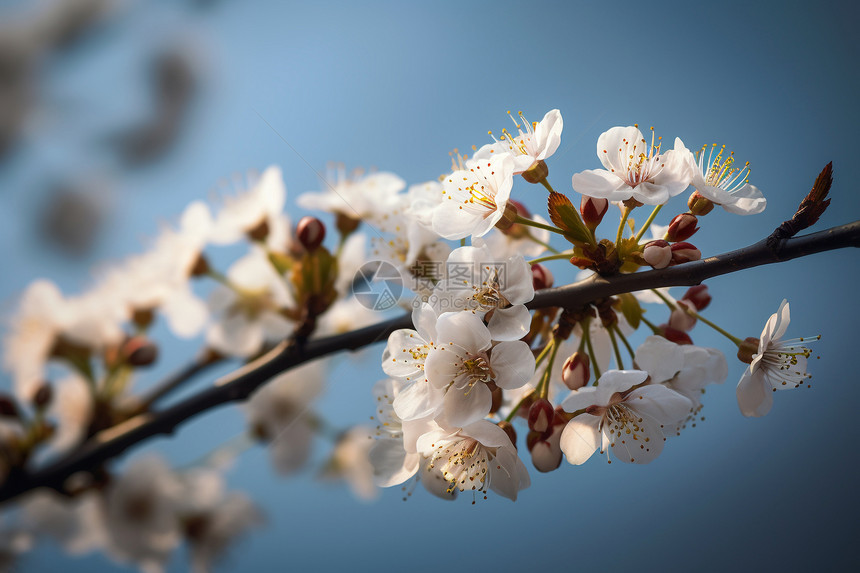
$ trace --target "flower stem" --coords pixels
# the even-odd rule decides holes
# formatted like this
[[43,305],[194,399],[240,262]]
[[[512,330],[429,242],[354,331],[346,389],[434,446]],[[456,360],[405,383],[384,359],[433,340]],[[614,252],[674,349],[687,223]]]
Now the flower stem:
[[540,182],[550,193],[554,193],[555,191],[554,190],[546,178],[545,178],[540,181]]
[[560,253],[537,258],[529,261],[528,260],[529,264],[533,264],[540,263],[552,260],[570,259],[573,255],[573,252],[569,252],[567,253]]
[[655,294],[664,301],[671,310],[679,309],[694,317],[718,332],[730,340],[735,344],[740,347],[743,342],[740,338],[736,337],[690,308],[684,305],[675,305],[664,295],[656,289],[651,289]]
[[644,317],[641,317],[642,322],[646,324],[652,331],[653,334],[657,335],[661,335],[662,331],[656,326],[651,322],[643,316]]
[[616,323],[613,328],[620,339],[626,348],[630,355],[631,359],[635,359],[635,353],[632,348],[628,341]]
[[623,234],[625,224],[632,210],[633,209],[625,204],[622,210],[622,217],[617,231],[616,240],[616,245],[620,244]]
[[564,235],[565,231],[557,227],[552,226],[543,224],[523,217],[518,214],[514,222],[516,223],[546,230],[556,233]]
[[654,207],[651,213],[635,237],[637,244],[642,237],[650,226],[656,216],[662,208],[662,204]]
[[539,354],[536,359],[536,366],[538,365],[546,358],[555,342],[555,338],[553,338],[546,345]]
[[552,375],[552,371],[560,343],[554,336],[551,343],[552,350],[549,356],[548,364],[546,370],[539,386],[540,390],[539,396],[542,398],[547,398],[550,380]]
[[583,339],[584,338],[589,358],[590,358],[591,366],[595,374],[595,379],[594,386],[597,386],[598,382],[597,382],[601,375],[592,344],[590,336],[590,320],[582,322]]
[[523,396],[523,397],[512,409],[510,413],[506,417],[504,421],[511,422],[516,415],[521,406],[534,394],[534,390]]
[[613,348],[615,356],[616,363],[619,370],[623,370],[624,368],[619,346],[617,342],[614,330],[614,327],[607,329]]
[[526,233],[527,238],[536,243],[546,248],[550,252],[555,254],[559,254],[559,251],[553,247],[549,244],[535,237],[531,233],[527,232]]

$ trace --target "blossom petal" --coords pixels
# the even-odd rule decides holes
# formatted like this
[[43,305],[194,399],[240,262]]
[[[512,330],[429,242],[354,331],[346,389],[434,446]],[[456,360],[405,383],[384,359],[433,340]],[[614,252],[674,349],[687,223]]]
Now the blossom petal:
[[737,399],[740,410],[743,415],[749,417],[760,417],[766,415],[772,407],[773,403],[773,391],[769,384],[766,383],[761,369],[757,369],[752,373],[750,368],[746,370],[738,384],[737,389]]
[[524,305],[519,304],[503,309],[495,309],[487,325],[493,340],[502,341],[513,341],[521,339],[528,333],[531,322],[531,314]]
[[535,369],[535,358],[526,342],[518,341],[499,342],[492,350],[490,365],[495,375],[495,383],[501,388],[510,390],[522,387],[533,376]]
[[566,457],[568,462],[574,465],[580,465],[587,461],[598,448],[600,444],[600,434],[599,429],[600,417],[589,414],[582,414],[568,422],[561,434],[560,446]]
[[492,405],[492,394],[485,383],[477,383],[465,389],[458,389],[453,385],[444,396],[441,418],[445,424],[454,427],[462,427],[482,419],[488,414]]

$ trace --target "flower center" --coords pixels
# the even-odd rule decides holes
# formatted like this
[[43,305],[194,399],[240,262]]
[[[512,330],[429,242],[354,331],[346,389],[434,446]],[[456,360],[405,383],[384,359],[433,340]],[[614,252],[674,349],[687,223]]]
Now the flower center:
[[494,381],[494,374],[485,357],[481,356],[470,356],[462,361],[459,370],[459,374],[466,377],[465,394],[468,395],[476,384],[481,383],[488,383]]
[[763,353],[761,362],[771,378],[771,384],[775,390],[784,387],[797,388],[812,376],[805,371],[805,366],[800,366],[798,357],[808,358],[812,353],[810,349],[800,343],[818,341],[821,336],[811,337],[799,338],[782,341],[770,345]]
[[492,460],[494,456],[491,450],[483,446],[476,440],[472,438],[464,438],[457,442],[444,446],[439,446],[431,457],[429,467],[434,468],[437,463],[441,462],[440,470],[442,477],[449,483],[445,493],[451,493],[455,488],[461,491],[473,490],[486,492],[488,484],[488,465]]
[[[649,148],[645,139],[635,142],[631,142],[625,139],[622,140],[624,145],[618,149],[619,157],[618,165],[626,165],[626,172],[623,178],[630,187],[635,187],[639,184],[651,180],[659,174],[664,166],[663,157],[660,153],[661,146],[660,137],[655,141],[654,127],[651,127],[652,140]],[[638,124],[633,125],[638,128]]]
[[730,193],[734,192],[747,183],[750,170],[748,161],[742,168],[733,167],[735,160],[732,152],[723,160],[723,154],[725,150],[724,144],[714,157],[714,152],[718,144],[714,143],[705,162],[705,149],[709,146],[705,145],[695,154],[699,170],[702,172],[706,185],[720,188]]
[[[535,130],[538,124],[537,122],[528,122],[524,117],[522,111],[518,112],[519,119],[522,121],[522,126],[514,117],[509,110],[508,114],[518,131],[518,135],[513,135],[504,128],[502,129],[503,135],[497,140],[491,131],[487,133],[493,138],[495,142],[501,146],[506,146],[511,153],[515,155],[535,155],[533,140]],[[522,130],[525,126],[525,132]]]

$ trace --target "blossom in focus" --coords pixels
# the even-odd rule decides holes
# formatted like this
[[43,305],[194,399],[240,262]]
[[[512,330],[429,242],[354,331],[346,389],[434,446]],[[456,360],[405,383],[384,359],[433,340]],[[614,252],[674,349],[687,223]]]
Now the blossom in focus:
[[456,171],[444,178],[442,194],[444,198],[433,212],[432,227],[438,235],[447,239],[460,239],[469,236],[480,237],[488,233],[503,216],[513,186],[514,162],[513,158],[506,154],[486,160],[467,162],[466,169]]
[[529,123],[520,111],[519,115],[519,121],[508,111],[518,133],[512,134],[503,128],[503,135],[493,143],[483,146],[474,154],[473,159],[482,160],[502,154],[510,154],[514,160],[514,174],[518,174],[527,170],[536,162],[545,160],[555,153],[560,144],[560,139],[563,128],[563,120],[559,109],[553,109],[546,113],[540,122]]
[[766,415],[771,409],[773,402],[772,393],[778,390],[797,388],[811,376],[807,373],[807,360],[812,351],[801,343],[817,340],[818,337],[782,340],[790,321],[789,302],[783,300],[777,312],[770,316],[761,334],[759,341],[758,348],[737,386],[737,397],[739,408],[745,417],[758,417]]
[[648,372],[635,370],[610,370],[601,375],[597,386],[589,386],[572,393],[562,404],[563,410],[577,414],[564,428],[561,438],[561,447],[571,465],[579,465],[588,460],[596,450],[607,454],[610,447],[617,459],[627,463],[645,464],[655,459],[662,452],[664,439],[663,428],[677,424],[689,414],[692,404],[687,398],[664,386],[658,385],[642,385],[648,377]]
[[600,136],[597,143],[597,154],[605,169],[587,170],[573,175],[572,181],[573,189],[584,195],[616,201],[623,201],[632,198],[644,204],[661,205],[687,188],[693,176],[690,160],[691,153],[679,138],[675,139],[674,149],[662,153],[660,142],[655,144],[653,128],[651,145],[647,143],[637,126],[611,128]]
[[[481,492],[485,494],[489,489],[515,502],[519,491],[531,485],[528,473],[508,435],[496,425],[486,420],[480,420],[461,428],[447,428],[441,426],[422,435],[417,442],[417,450],[426,460],[427,469],[441,472],[446,492],[450,493],[455,490]],[[428,486],[432,486],[432,480],[424,479]]]
[[692,184],[700,194],[714,203],[721,205],[728,212],[740,215],[758,214],[766,208],[766,200],[760,190],[748,182],[749,168],[749,162],[739,168],[734,166],[734,158],[733,151],[724,159],[725,146],[722,146],[715,156],[716,143],[712,145],[705,160],[707,145],[703,146],[696,154],[695,159],[691,156],[687,159],[692,162]]

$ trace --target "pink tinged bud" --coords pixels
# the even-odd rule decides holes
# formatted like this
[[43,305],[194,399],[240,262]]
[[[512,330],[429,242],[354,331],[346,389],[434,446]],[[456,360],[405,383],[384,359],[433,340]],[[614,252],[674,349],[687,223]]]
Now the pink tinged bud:
[[590,381],[590,358],[584,353],[576,352],[565,361],[562,371],[562,382],[571,390],[577,390],[585,386]]
[[655,240],[646,244],[643,250],[643,258],[653,269],[662,269],[668,267],[672,259],[672,249],[668,242],[664,240]]
[[693,342],[690,336],[686,332],[670,327],[668,324],[660,325],[663,337],[670,341],[680,345],[692,345]]
[[536,442],[531,451],[532,463],[537,470],[544,473],[552,471],[558,468],[561,464],[563,457],[563,453],[560,447],[560,439],[554,439],[550,438],[549,440],[541,440]]
[[326,230],[324,224],[317,218],[310,216],[305,216],[298,223],[296,229],[296,235],[299,242],[308,252],[314,252],[322,243],[326,234]]
[[681,242],[671,245],[671,264],[680,264],[701,259],[701,252],[692,244],[685,242]]
[[695,215],[688,213],[683,213],[674,217],[670,223],[667,233],[667,240],[671,242],[684,241],[696,233],[700,229],[697,225],[698,220]]
[[707,285],[696,285],[688,289],[682,298],[682,300],[686,300],[693,304],[693,305],[697,311],[704,310],[710,303],[712,299],[711,295],[709,294]]
[[590,197],[583,195],[581,201],[580,211],[582,218],[586,225],[590,230],[594,230],[601,222],[608,209],[609,203],[607,199]]
[[689,314],[685,309],[696,310],[691,302],[681,299],[683,300],[677,301],[678,308],[673,309],[669,319],[668,326],[669,328],[680,331],[687,332],[693,329],[697,321],[696,317]]
[[529,410],[528,423],[529,429],[536,432],[545,433],[550,429],[554,418],[554,410],[552,405],[546,398],[540,398],[533,403]]
[[539,263],[531,265],[533,280],[533,287],[535,291],[552,287],[554,282],[554,277],[547,267]]

